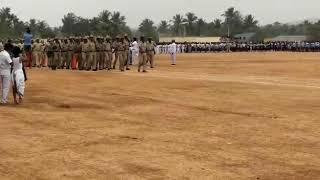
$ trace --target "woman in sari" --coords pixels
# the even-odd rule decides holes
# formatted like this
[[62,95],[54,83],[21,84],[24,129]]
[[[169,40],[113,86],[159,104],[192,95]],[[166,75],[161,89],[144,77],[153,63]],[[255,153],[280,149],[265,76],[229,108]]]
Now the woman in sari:
[[[21,52],[20,48],[16,47],[14,47],[12,52],[13,56],[12,60],[13,62],[12,75],[13,92],[14,102],[16,104],[21,104],[23,101],[25,86],[25,78],[23,70],[23,62],[24,58],[21,56]],[[19,99],[16,98],[18,97]]]

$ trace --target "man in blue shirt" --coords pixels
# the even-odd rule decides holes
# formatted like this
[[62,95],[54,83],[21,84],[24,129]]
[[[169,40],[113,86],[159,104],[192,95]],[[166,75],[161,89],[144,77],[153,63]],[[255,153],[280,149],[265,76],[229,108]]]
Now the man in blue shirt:
[[32,64],[32,44],[33,34],[32,36],[30,28],[27,28],[25,33],[24,34],[24,50],[26,54],[27,58],[27,64],[26,66],[30,68],[31,68]]

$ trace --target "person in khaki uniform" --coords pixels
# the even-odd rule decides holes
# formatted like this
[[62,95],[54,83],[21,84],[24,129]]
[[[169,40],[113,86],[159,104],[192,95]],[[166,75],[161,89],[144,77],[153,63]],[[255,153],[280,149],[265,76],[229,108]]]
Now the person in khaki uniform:
[[46,46],[45,42],[44,42],[42,39],[40,43],[41,45],[41,49],[40,62],[40,66],[45,67],[46,67],[48,63],[47,61]]
[[89,43],[87,38],[86,36],[83,40],[83,42],[81,46],[82,54],[82,58],[80,66],[81,66],[81,70],[85,70],[88,69],[90,54],[90,50]]
[[156,46],[154,42],[153,42],[151,37],[148,38],[147,47],[147,62],[151,63],[150,64],[150,68],[154,68],[154,64],[155,48]]
[[46,48],[46,52],[48,59],[48,66],[53,69],[52,64],[53,64],[54,54],[54,50],[53,48],[54,44],[53,40],[49,39],[48,42],[47,44],[46,42],[46,46],[45,50]]
[[119,64],[119,70],[123,72],[124,71],[125,63],[124,57],[125,55],[125,48],[124,39],[122,36],[118,42],[117,41],[116,47],[117,48],[115,48],[118,54]]
[[81,63],[82,65],[82,54],[81,50],[82,52],[82,47],[81,42],[79,38],[75,38],[74,49],[74,55],[77,60],[78,64],[78,69],[81,70],[82,70]]
[[89,49],[89,54],[90,54],[89,56],[87,68],[87,71],[91,70],[96,71],[97,71],[96,53],[96,44],[93,36],[90,36]]
[[102,61],[101,59],[103,66],[102,64],[102,68],[104,71],[107,67],[106,62],[107,64],[106,57],[107,55],[105,45],[105,39],[104,37],[100,37],[101,43],[101,55]]
[[62,49],[61,51],[62,57],[60,66],[62,70],[63,69],[65,68],[63,67],[67,67],[68,69],[68,62],[70,62],[69,57],[70,59],[69,54],[69,44],[68,39],[63,39]]
[[71,65],[74,54],[74,42],[73,37],[70,37],[69,39],[67,57],[68,57],[66,61],[66,65],[67,69],[71,69]]
[[33,58],[32,65],[33,67],[38,66],[36,67],[40,68],[40,64],[41,54],[42,47],[39,39],[36,39],[35,43],[33,44],[32,51]]
[[130,70],[129,65],[130,64],[129,61],[129,53],[130,45],[130,41],[127,34],[125,34],[124,37],[124,41],[123,41],[125,46],[124,57],[124,59],[126,70]]
[[104,66],[104,58],[103,45],[102,38],[100,37],[97,38],[96,49],[96,56],[99,69],[99,70],[103,70]]
[[143,67],[143,72],[147,72],[146,70],[147,54],[147,45],[145,41],[145,38],[143,36],[140,38],[139,49],[139,57],[138,72],[142,71],[141,70],[141,67]]
[[52,70],[56,70],[58,66],[59,67],[60,66],[61,50],[61,46],[58,38],[57,37],[52,45],[53,53],[53,60],[51,65],[52,69]]
[[115,69],[118,59],[119,61],[118,49],[117,51],[117,46],[120,40],[120,36],[117,36],[115,41],[113,42],[112,46],[114,49],[114,53],[115,57],[113,62],[113,66],[112,69]]
[[111,70],[112,66],[111,68],[112,64],[113,56],[112,49],[112,45],[110,36],[107,36],[106,38],[106,42],[104,43],[105,55],[106,68],[109,70]]

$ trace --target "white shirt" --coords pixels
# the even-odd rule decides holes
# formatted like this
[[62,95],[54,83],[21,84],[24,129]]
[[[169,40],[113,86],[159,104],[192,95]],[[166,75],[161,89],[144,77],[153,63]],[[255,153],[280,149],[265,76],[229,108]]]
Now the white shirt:
[[173,43],[169,45],[169,50],[168,48],[169,53],[175,54],[177,51],[177,47],[175,43]]
[[139,43],[138,45],[137,41],[134,41],[132,44],[132,51],[135,51],[133,52],[138,53],[139,51]]
[[11,67],[10,63],[12,63],[12,61],[8,52],[4,50],[0,52],[0,75],[10,76],[11,72],[9,71],[11,71]]

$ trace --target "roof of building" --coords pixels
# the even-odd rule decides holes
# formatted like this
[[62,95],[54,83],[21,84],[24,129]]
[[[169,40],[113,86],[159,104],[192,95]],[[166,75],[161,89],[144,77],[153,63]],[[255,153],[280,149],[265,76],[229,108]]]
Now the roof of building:
[[287,41],[292,42],[297,41],[295,42],[305,41],[307,40],[307,36],[301,35],[293,35],[289,36],[285,35],[280,35],[282,36],[278,36],[273,38],[267,38],[263,41]]
[[233,37],[237,38],[244,37],[249,38],[253,37],[256,33],[252,32],[247,32],[249,33],[244,33],[238,34]]
[[170,41],[174,40],[179,43],[188,42],[200,42],[198,43],[205,42],[220,42],[221,37],[160,37],[159,40],[159,42],[172,42]]

